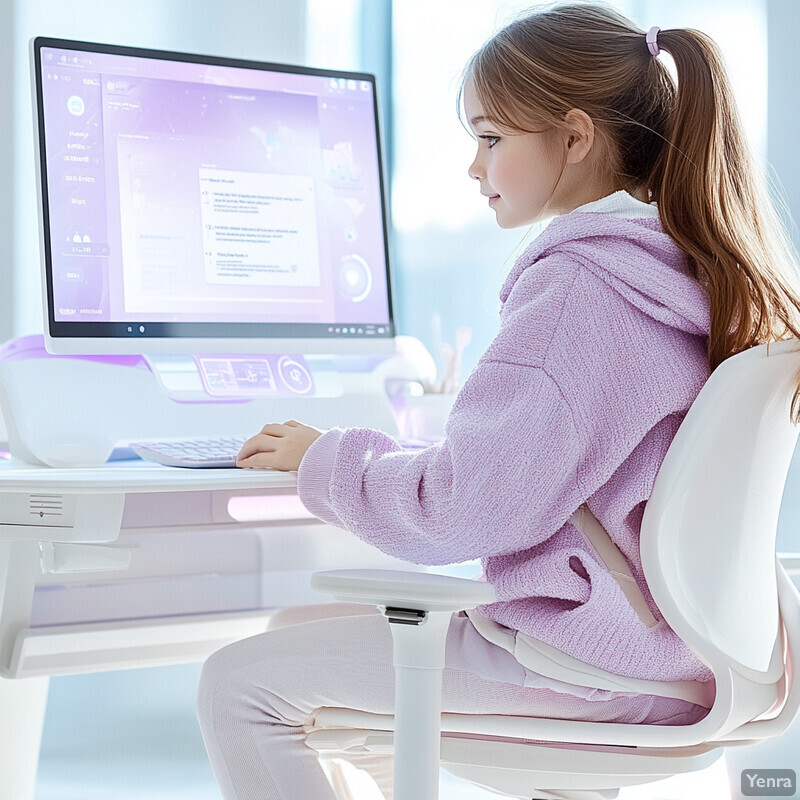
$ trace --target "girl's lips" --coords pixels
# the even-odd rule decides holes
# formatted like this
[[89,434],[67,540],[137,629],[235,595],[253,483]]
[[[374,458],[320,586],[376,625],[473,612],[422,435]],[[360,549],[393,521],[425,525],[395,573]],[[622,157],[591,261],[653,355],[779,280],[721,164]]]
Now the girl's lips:
[[493,202],[497,200],[501,196],[497,195],[494,195],[489,197],[488,204],[491,206]]

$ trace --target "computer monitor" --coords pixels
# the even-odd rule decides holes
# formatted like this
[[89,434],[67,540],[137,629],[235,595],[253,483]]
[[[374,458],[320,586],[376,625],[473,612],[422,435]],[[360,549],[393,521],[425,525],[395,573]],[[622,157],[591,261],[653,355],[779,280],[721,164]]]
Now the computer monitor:
[[31,43],[37,133],[46,343],[49,352],[92,354],[173,353],[386,353],[395,349],[386,214],[375,82],[372,75],[37,37]]

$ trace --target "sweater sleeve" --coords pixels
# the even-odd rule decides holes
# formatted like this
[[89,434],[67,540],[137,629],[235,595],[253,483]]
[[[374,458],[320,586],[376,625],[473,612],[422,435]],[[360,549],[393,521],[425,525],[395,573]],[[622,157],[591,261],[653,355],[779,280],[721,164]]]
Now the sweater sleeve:
[[309,511],[323,520],[345,528],[390,555],[419,564],[440,565],[519,551],[535,546],[556,533],[583,500],[578,483],[579,466],[585,450],[573,422],[571,411],[556,384],[542,368],[491,360],[491,347],[460,391],[445,427],[445,441],[421,451],[404,451],[392,437],[375,430],[358,428],[332,429],[318,438],[307,452],[298,470],[298,494]]

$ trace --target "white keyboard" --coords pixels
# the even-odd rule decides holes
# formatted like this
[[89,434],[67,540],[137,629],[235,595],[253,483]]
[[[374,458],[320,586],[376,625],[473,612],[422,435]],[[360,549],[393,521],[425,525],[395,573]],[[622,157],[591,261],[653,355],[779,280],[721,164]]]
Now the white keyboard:
[[232,468],[236,466],[236,457],[248,437],[216,437],[212,438],[176,439],[163,439],[130,443],[130,447],[139,457],[168,466],[196,468]]
[[[236,457],[248,437],[216,437],[212,438],[177,439],[168,438],[150,441],[132,442],[129,446],[140,458],[168,466],[194,468],[232,468],[236,466]],[[412,439],[400,439],[399,443],[406,449],[418,450],[430,447],[435,441]]]

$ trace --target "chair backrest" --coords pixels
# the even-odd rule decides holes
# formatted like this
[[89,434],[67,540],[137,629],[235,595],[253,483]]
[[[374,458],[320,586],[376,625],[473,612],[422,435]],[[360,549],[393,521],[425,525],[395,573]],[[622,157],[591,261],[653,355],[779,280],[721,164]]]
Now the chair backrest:
[[789,414],[795,376],[800,368],[800,343],[796,339],[755,347],[725,360],[710,376],[684,419],[660,468],[642,523],[641,552],[645,576],[655,600],[673,630],[702,657],[718,664],[720,653],[729,665],[746,675],[767,673],[776,648],[779,626],[775,553],[776,532],[783,491],[798,436],[798,427],[791,423]]

